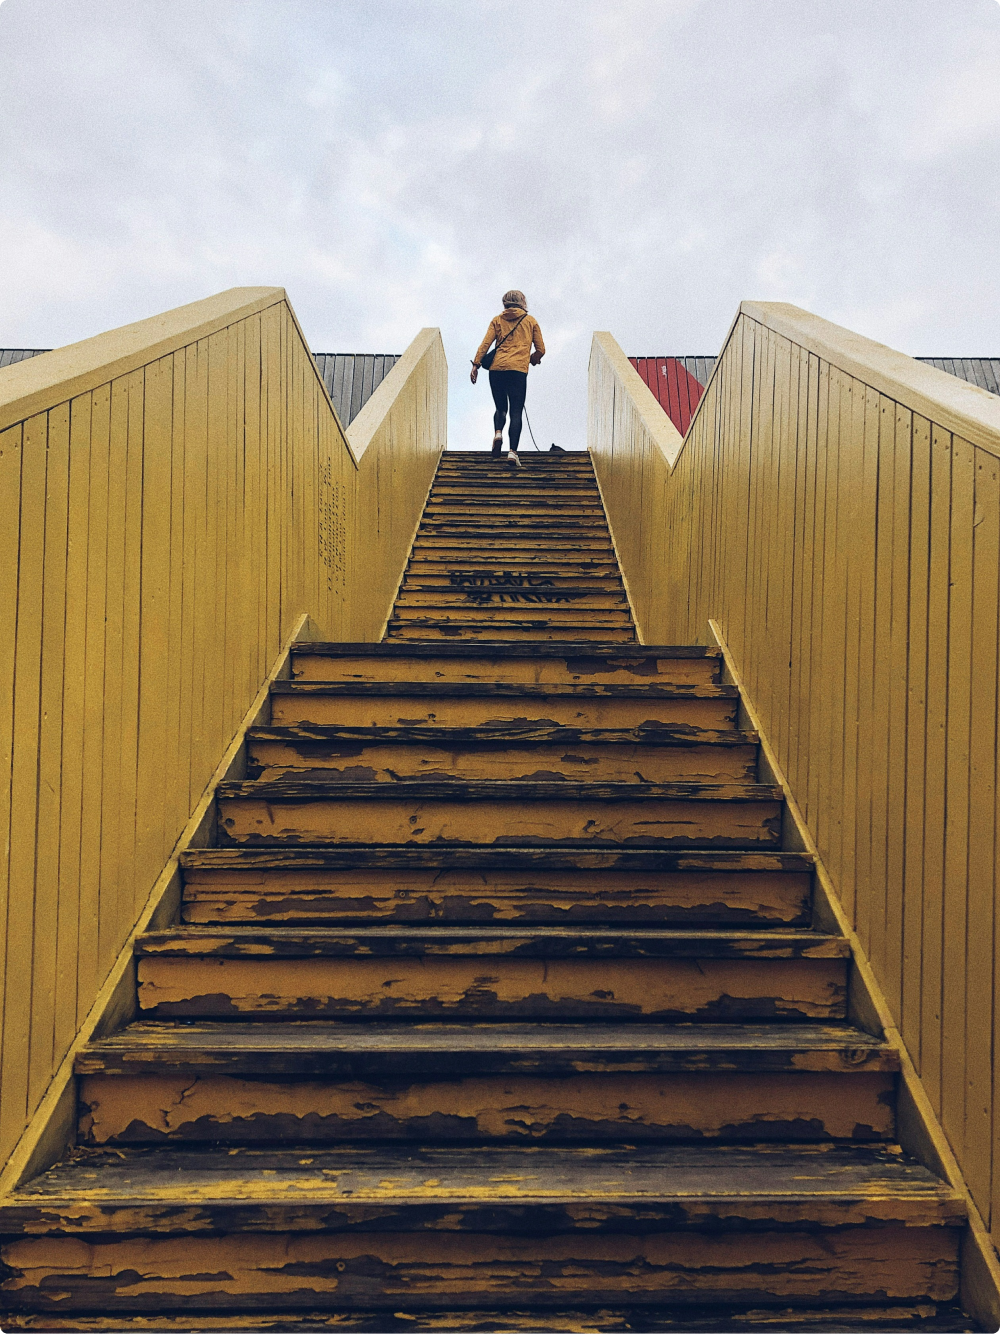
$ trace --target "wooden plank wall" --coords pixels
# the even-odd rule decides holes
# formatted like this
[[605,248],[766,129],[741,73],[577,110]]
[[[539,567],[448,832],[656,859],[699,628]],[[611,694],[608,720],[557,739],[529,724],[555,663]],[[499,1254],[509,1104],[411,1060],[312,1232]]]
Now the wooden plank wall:
[[[107,975],[177,839],[290,631],[304,611],[327,638],[374,638],[388,614],[444,438],[445,383],[439,337],[386,399],[392,421],[357,466],[284,294],[277,289],[239,289],[169,314],[5,370],[0,378],[0,1162],[6,1160]],[[407,436],[398,421],[419,399],[430,406]],[[370,522],[372,512],[394,515],[395,533]],[[365,588],[365,616],[352,605],[359,579]]]
[[382,638],[447,433],[447,366],[440,332],[434,328],[422,330],[368,400],[347,431],[347,441],[358,460],[358,475],[355,528],[366,558],[353,565],[355,579],[350,596],[350,619],[342,637],[371,642]]
[[998,617],[1000,609],[1000,420],[988,394],[923,366],[910,375],[898,354],[797,312],[824,330],[824,341],[795,336],[791,307],[743,306],[680,453],[668,460],[644,426],[639,390],[621,370],[621,353],[609,335],[595,335],[590,371],[590,444],[644,643],[709,642],[709,617],[720,625],[986,1222],[1000,1236],[1000,1113],[993,1056],[1000,1021],[997,912]]

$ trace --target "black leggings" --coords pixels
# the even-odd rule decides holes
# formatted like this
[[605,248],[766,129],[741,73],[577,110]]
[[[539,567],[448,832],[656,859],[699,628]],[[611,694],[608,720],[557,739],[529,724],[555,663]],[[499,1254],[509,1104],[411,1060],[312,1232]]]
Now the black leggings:
[[494,428],[499,431],[503,428],[507,414],[509,402],[510,422],[508,434],[510,449],[517,451],[522,428],[522,415],[526,395],[527,373],[510,370],[493,371],[489,370],[489,381],[496,408],[494,415]]

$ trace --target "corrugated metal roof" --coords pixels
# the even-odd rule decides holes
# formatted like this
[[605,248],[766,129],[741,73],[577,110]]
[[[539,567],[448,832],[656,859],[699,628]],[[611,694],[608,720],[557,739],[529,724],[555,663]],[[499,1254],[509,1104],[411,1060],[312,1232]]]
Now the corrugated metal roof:
[[[336,409],[342,425],[346,430],[379,385],[399,359],[400,354],[330,354],[316,353],[314,357],[317,367]],[[0,349],[0,368],[40,355],[51,349]]]
[[400,354],[328,354],[314,353],[317,367],[336,409],[342,426],[346,429],[388,373],[400,358]]
[[0,349],[0,368],[5,367],[42,354],[50,349]]
[[[690,420],[717,360],[715,356],[660,357],[628,357],[682,435],[686,433]],[[942,358],[919,357],[915,359],[963,379],[1000,396],[1000,358]]]
[[941,358],[921,357],[916,359],[975,384],[995,394],[1000,394],[1000,358]]

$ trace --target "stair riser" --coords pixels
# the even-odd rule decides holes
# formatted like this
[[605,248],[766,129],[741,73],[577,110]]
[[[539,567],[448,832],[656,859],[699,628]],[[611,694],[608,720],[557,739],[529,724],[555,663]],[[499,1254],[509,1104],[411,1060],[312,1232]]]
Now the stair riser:
[[887,1074],[592,1074],[584,1072],[568,1078],[490,1076],[443,1080],[279,1080],[201,1076],[90,1076],[81,1080],[81,1142],[100,1144],[196,1142],[324,1144],[365,1140],[536,1143],[697,1141],[748,1142],[886,1141],[894,1135],[894,1076]]
[[408,591],[422,593],[437,589],[460,591],[479,588],[503,591],[508,588],[569,590],[589,589],[596,593],[616,595],[622,591],[623,584],[615,571],[595,575],[590,573],[556,570],[542,574],[520,570],[506,570],[477,566],[443,570],[427,562],[412,563],[405,578]]
[[540,572],[553,572],[566,578],[578,571],[598,577],[620,579],[619,571],[604,554],[569,550],[530,549],[510,552],[490,549],[482,556],[464,546],[448,548],[442,544],[440,549],[427,550],[411,556],[408,570],[448,573],[452,567],[463,570],[474,569],[504,570],[513,569],[529,574]]
[[720,660],[713,658],[580,657],[537,656],[436,656],[372,658],[294,654],[292,668],[294,681],[409,681],[512,682],[534,684],[656,684],[664,686],[717,683]]
[[452,697],[315,695],[297,695],[273,695],[271,699],[271,721],[274,726],[309,724],[369,727],[435,725],[459,727],[483,726],[495,722],[521,720],[542,725],[550,723],[581,728],[633,728],[651,724],[686,724],[700,728],[725,729],[735,723],[736,702],[729,698],[654,698],[630,699],[611,696],[526,698],[515,696]]
[[552,624],[540,618],[536,620],[504,623],[493,618],[471,623],[457,620],[449,622],[427,621],[390,621],[387,637],[393,641],[407,640],[424,641],[439,639],[455,642],[460,640],[507,641],[513,642],[534,641],[550,642],[564,640],[569,637],[579,641],[585,640],[603,644],[618,643],[634,643],[635,631],[631,626],[618,627],[580,623],[559,622]]
[[562,539],[536,540],[517,544],[510,538],[489,538],[469,534],[466,538],[438,537],[423,539],[418,534],[410,556],[412,562],[426,560],[453,563],[462,567],[498,564],[505,566],[520,563],[530,567],[553,564],[565,569],[595,564],[603,568],[614,555],[610,541],[588,538],[570,541]]
[[527,555],[564,553],[572,559],[613,559],[613,547],[606,529],[590,529],[574,532],[563,527],[530,532],[501,525],[489,532],[478,525],[474,528],[464,526],[451,531],[417,531],[412,554],[442,550],[453,550],[467,557],[472,554],[478,563],[482,558],[481,553],[495,552]]
[[756,746],[698,746],[684,747],[565,745],[561,747],[480,746],[464,750],[416,744],[400,745],[329,744],[315,741],[287,742],[253,740],[248,743],[248,763],[256,769],[322,770],[332,776],[339,774],[345,781],[390,782],[400,779],[444,776],[460,779],[502,780],[561,777],[578,781],[696,781],[700,782],[755,781]]
[[558,847],[560,843],[614,847],[760,849],[780,847],[782,810],[776,801],[645,800],[641,801],[534,800],[494,802],[472,800],[422,799],[390,796],[374,801],[344,795],[332,800],[322,795],[307,801],[222,797],[219,801],[221,839],[233,845],[355,844],[384,845],[474,844]]
[[139,1009],[149,1017],[343,1017],[500,1020],[585,1019],[664,1021],[837,1020],[846,1015],[846,961],[837,959],[551,959],[427,955],[421,958],[139,958]]
[[555,611],[563,607],[571,615],[583,609],[599,609],[606,612],[616,612],[615,623],[624,623],[629,617],[627,601],[621,589],[583,589],[569,585],[559,587],[537,583],[533,587],[512,584],[454,585],[425,588],[414,586],[400,594],[395,606],[394,616],[405,616],[410,609],[417,609],[414,614],[427,615],[425,608],[457,608],[463,617],[472,609],[486,606],[493,615],[510,607],[516,616],[518,606],[544,606]]
[[810,876],[800,873],[760,872],[669,872],[637,874],[540,870],[527,874],[487,870],[472,872],[431,867],[420,870],[345,870],[185,871],[183,919],[191,923],[263,923],[288,924],[356,922],[531,923],[578,923],[690,925],[805,925],[809,917]]
[[557,629],[560,625],[586,622],[590,627],[631,628],[631,617],[623,597],[617,607],[595,607],[584,605],[592,599],[570,600],[565,594],[522,591],[489,594],[485,602],[462,591],[449,595],[442,590],[430,603],[401,600],[396,602],[392,619],[392,624],[433,622],[438,625],[461,624],[481,624],[486,627],[529,620]]
[[436,487],[422,515],[427,519],[450,513],[491,514],[500,508],[527,518],[555,514],[571,518],[582,516],[604,517],[605,512],[597,488],[582,488],[561,492],[536,489],[527,493],[514,485],[503,489],[493,488],[475,491],[458,488],[446,494]]
[[4,1248],[4,1260],[15,1272],[6,1301],[12,1309],[101,1311],[362,1309],[389,1306],[393,1310],[472,1306],[501,1291],[523,1305],[556,1306],[572,1301],[672,1304],[682,1308],[706,1301],[828,1302],[874,1298],[948,1300],[957,1291],[958,1228],[888,1228],[817,1234],[808,1232],[696,1236],[682,1232],[662,1232],[643,1237],[588,1236],[507,1238],[481,1234],[258,1234],[86,1242],[79,1238],[17,1240]]

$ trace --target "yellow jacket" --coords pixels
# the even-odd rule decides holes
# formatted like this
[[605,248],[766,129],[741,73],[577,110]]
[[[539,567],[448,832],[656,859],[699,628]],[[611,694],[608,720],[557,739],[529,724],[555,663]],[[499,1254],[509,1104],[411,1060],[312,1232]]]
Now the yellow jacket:
[[532,344],[539,354],[543,354],[545,350],[540,328],[536,320],[519,307],[507,307],[503,312],[492,320],[474,359],[474,364],[478,367],[484,354],[495,340],[499,341],[524,317],[516,331],[504,342],[497,352],[491,368],[496,371],[508,370],[528,372]]

